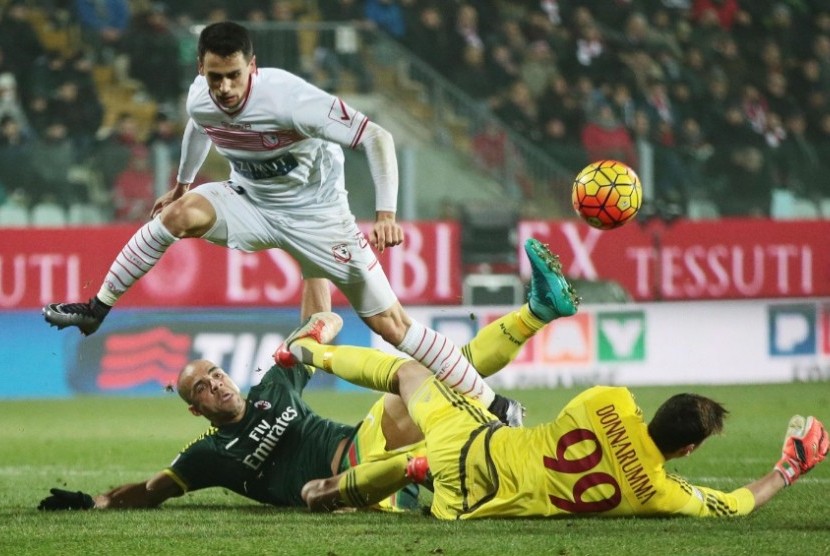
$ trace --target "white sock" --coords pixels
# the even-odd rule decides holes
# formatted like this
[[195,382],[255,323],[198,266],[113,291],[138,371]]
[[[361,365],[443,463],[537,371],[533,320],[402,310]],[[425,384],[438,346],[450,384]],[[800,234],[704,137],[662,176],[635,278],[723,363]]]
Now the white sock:
[[128,242],[113,262],[97,295],[98,299],[104,303],[111,306],[138,280],[151,270],[169,247],[177,240],[162,223],[158,216],[141,227]]
[[488,408],[495,397],[495,393],[479,374],[469,361],[465,358],[460,349],[451,342],[443,335],[418,323],[413,321],[406,334],[403,341],[397,348],[430,369],[437,378],[448,386],[460,393],[480,400]]

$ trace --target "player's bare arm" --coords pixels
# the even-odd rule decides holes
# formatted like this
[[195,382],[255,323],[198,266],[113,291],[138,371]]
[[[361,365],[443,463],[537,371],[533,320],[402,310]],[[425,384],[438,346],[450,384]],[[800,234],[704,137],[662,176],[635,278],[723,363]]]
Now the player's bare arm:
[[51,511],[61,510],[116,509],[129,509],[152,508],[157,507],[170,498],[183,495],[184,491],[172,478],[162,471],[150,479],[143,482],[124,484],[99,495],[93,496],[80,491],[70,491],[54,488],[50,490],[50,496],[41,500],[37,509]]
[[391,134],[383,128],[373,122],[369,122],[366,127],[361,144],[366,154],[369,167],[375,187],[376,199],[376,219],[370,238],[371,245],[381,252],[387,247],[398,245],[403,242],[403,232],[395,219],[397,204],[398,182],[398,168],[394,140]]
[[380,253],[387,247],[392,247],[401,244],[404,239],[403,229],[396,221],[394,212],[384,211],[378,211],[376,217],[370,237],[370,242]]

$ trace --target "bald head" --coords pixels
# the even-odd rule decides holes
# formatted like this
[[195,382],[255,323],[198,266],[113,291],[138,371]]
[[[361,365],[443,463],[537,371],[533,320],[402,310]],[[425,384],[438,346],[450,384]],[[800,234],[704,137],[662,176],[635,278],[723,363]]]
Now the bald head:
[[217,367],[213,362],[205,359],[198,359],[190,362],[180,371],[177,382],[177,390],[181,398],[190,405],[192,403],[191,390],[193,383],[198,376],[209,374],[210,370]]
[[178,375],[177,390],[180,396],[189,406],[191,413],[198,416],[204,416],[217,426],[234,422],[240,420],[244,414],[246,405],[238,387],[223,369],[210,360],[200,359],[189,362]]

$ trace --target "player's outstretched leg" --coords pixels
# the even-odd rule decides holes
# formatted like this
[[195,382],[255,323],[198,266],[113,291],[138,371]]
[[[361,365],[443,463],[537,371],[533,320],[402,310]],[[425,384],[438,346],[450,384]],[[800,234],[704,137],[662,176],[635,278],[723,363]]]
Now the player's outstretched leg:
[[329,344],[336,336],[342,328],[343,324],[342,318],[338,314],[331,312],[320,312],[312,315],[299,327],[290,333],[283,343],[278,348],[274,354],[275,362],[282,366],[287,367],[293,366],[297,362],[297,358],[290,350],[292,343],[304,338],[313,338],[318,344]]
[[45,319],[50,325],[61,329],[72,326],[77,327],[83,335],[91,335],[99,328],[111,307],[100,302],[97,297],[93,297],[88,303],[52,303],[41,309]]
[[567,281],[562,272],[562,266],[557,255],[551,253],[547,246],[533,238],[528,238],[524,247],[530,263],[532,271],[528,301],[529,307],[532,313],[541,320],[548,322],[561,317],[573,316],[577,311],[579,300],[572,286]]

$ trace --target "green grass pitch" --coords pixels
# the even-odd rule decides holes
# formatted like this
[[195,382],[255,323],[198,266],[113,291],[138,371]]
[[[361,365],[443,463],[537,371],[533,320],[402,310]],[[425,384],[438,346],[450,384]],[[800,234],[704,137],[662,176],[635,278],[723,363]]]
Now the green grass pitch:
[[[284,510],[263,506],[219,489],[191,493],[152,510],[46,513],[34,509],[51,486],[97,493],[122,483],[142,480],[165,467],[185,444],[205,429],[206,421],[192,417],[175,394],[157,398],[89,398],[85,399],[0,401],[0,555],[47,554],[110,554],[114,555],[187,554],[262,554],[379,555],[383,554],[594,555],[713,555],[830,554],[830,462],[825,462],[751,516],[734,519],[637,519],[485,520],[470,522],[440,522],[422,514],[393,515],[363,512],[313,516],[301,509]],[[777,459],[787,421],[793,413],[814,414],[830,424],[830,382],[806,384],[632,388],[648,419],[667,395],[690,390],[718,399],[731,411],[724,435],[710,439],[692,456],[668,466],[696,483],[727,490],[740,486],[767,472]],[[369,393],[311,392],[306,397],[321,414],[346,422],[359,421],[376,395]],[[577,389],[507,391],[527,405],[529,426],[550,419]]]

